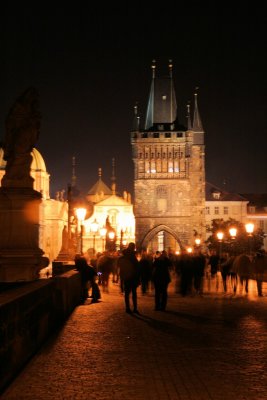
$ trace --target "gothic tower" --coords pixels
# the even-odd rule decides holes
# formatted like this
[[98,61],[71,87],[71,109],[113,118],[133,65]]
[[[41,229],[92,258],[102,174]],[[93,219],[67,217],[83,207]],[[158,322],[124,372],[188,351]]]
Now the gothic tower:
[[140,129],[140,119],[135,105],[134,125],[131,134],[131,139],[134,167],[134,210],[136,221],[136,242],[138,248],[147,248],[153,251],[166,249],[179,250],[193,244],[196,235],[204,240],[205,236],[205,160],[204,133],[198,109],[197,93],[195,93],[193,120],[191,124],[190,107],[187,108],[187,127],[182,126],[178,120],[176,98],[172,74],[172,63],[170,59],[169,66],[169,73],[167,77],[156,77],[156,66],[154,61],[152,65],[152,80],[144,129]]

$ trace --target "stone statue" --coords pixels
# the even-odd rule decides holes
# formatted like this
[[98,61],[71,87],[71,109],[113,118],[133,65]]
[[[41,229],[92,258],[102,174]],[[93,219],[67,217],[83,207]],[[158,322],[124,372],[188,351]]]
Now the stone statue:
[[19,97],[11,108],[7,116],[5,123],[6,132],[3,144],[4,155],[4,159],[7,162],[5,171],[6,171],[2,181],[2,186],[11,187],[33,187],[33,179],[30,174],[32,159],[31,153],[35,145],[39,135],[41,116],[39,110],[39,98],[37,90],[34,88],[29,88]]

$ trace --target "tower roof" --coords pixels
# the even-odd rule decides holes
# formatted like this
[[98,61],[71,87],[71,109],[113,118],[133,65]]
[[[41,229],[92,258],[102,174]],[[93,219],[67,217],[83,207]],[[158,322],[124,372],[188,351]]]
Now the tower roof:
[[146,115],[145,129],[147,130],[151,128],[154,124],[170,124],[174,122],[177,118],[177,108],[176,97],[173,83],[172,74],[172,65],[170,60],[169,65],[169,76],[161,77],[156,77],[155,69],[156,70],[155,62],[153,62],[152,67],[152,81],[151,85],[149,98]]
[[97,195],[108,196],[112,195],[112,190],[103,182],[101,178],[102,172],[101,168],[99,168],[99,178],[98,180],[88,192],[87,195]]
[[194,106],[193,124],[193,130],[197,132],[203,132],[203,128],[202,123],[199,112],[198,107],[197,92],[195,92],[194,97],[195,97]]

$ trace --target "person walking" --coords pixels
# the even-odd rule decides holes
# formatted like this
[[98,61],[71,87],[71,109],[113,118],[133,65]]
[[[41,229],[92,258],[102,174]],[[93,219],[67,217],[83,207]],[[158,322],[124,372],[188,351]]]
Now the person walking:
[[172,264],[165,250],[163,250],[160,257],[156,258],[153,264],[152,279],[154,283],[155,293],[155,311],[165,311],[167,303],[167,292],[168,286],[171,280],[170,275],[169,269]]
[[85,257],[79,254],[78,253],[75,257],[75,266],[77,270],[80,274],[81,279],[82,299],[83,303],[88,297],[88,292],[91,287],[92,289],[92,302],[97,302],[100,297],[100,293],[98,287],[94,286],[98,284],[96,284],[95,279],[96,273],[94,269],[90,264],[89,266]]
[[125,302],[126,312],[130,314],[132,311],[130,305],[130,295],[132,292],[133,312],[139,314],[137,306],[137,294],[136,290],[140,283],[140,272],[139,263],[136,257],[135,250],[135,243],[130,242],[127,248],[123,252],[122,256],[118,258],[118,263],[120,271],[120,278],[123,282],[124,292],[124,298]]

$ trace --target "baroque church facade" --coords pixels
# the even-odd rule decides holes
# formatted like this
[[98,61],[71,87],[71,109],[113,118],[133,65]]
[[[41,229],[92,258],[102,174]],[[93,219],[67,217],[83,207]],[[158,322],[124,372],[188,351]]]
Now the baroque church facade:
[[193,119],[191,124],[190,109],[188,105],[187,115],[187,127],[180,124],[178,117],[176,96],[173,79],[173,66],[169,61],[168,76],[158,76],[155,63],[152,64],[152,80],[144,127],[141,128],[137,107],[135,107],[135,117],[133,130],[131,134],[131,141],[134,166],[134,211],[136,222],[136,242],[138,248],[145,248],[151,251],[167,249],[178,251],[192,244],[197,235],[205,241],[206,228],[205,217],[205,155],[204,132],[198,109],[197,93],[195,95]]

